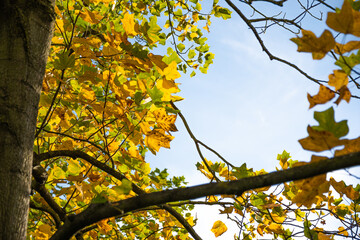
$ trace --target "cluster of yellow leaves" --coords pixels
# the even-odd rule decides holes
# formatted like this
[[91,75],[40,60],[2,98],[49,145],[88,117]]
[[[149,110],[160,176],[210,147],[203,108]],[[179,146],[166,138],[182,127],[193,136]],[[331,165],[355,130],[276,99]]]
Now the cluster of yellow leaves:
[[[205,21],[206,26],[210,26],[210,15],[205,19],[196,17],[201,9],[200,3],[186,3],[179,1],[149,1],[135,0],[130,2],[110,0],[57,1],[55,6],[56,20],[54,34],[40,101],[36,136],[34,151],[39,154],[51,151],[80,150],[103,164],[107,164],[145,191],[151,191],[171,187],[173,183],[152,172],[149,164],[145,162],[145,154],[149,149],[154,155],[161,147],[170,148],[170,142],[174,138],[170,133],[178,130],[175,125],[177,111],[172,108],[170,102],[179,101],[183,98],[173,95],[180,91],[177,79],[181,77],[180,71],[186,72],[186,66],[200,66],[205,73],[213,57],[199,27],[200,21]],[[62,157],[43,161],[42,166],[47,170],[49,175],[46,187],[56,203],[68,212],[78,212],[93,201],[116,201],[133,196],[130,182],[113,178],[84,160]],[[170,33],[163,27],[158,25],[157,20],[167,10],[172,13],[172,22],[166,22],[167,26],[176,27],[182,47],[189,42],[195,46],[188,50],[195,54],[190,56],[186,63],[182,63],[176,51],[169,48],[166,55],[159,55],[155,53],[159,44],[165,45]],[[41,234],[48,237],[45,227],[55,225],[35,210],[30,216],[29,235],[38,239]],[[98,234],[112,235],[117,227],[115,222],[100,221],[97,225],[97,229],[88,233],[89,237],[96,239]],[[178,9],[193,9],[192,19],[177,14]],[[155,230],[147,227],[137,232],[145,238]],[[185,239],[188,233],[180,230],[177,235]],[[32,198],[35,202],[41,198],[37,192]],[[163,217],[154,210],[152,214],[157,219]],[[172,236],[171,233],[165,233],[165,238]],[[128,231],[130,238],[136,238]],[[173,226],[175,222],[173,218],[170,222]],[[140,214],[136,221],[141,222]],[[183,180],[176,184],[185,184]]]

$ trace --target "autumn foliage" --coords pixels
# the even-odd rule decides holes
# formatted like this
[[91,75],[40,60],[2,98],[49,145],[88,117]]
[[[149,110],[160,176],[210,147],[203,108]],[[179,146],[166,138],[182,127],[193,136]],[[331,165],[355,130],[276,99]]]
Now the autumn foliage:
[[[225,19],[230,18],[230,11],[214,1],[206,15],[202,13],[202,5],[197,0],[183,1],[161,1],[67,0],[55,2],[56,23],[40,101],[34,149],[33,191],[31,197],[28,233],[29,239],[49,239],[57,232],[65,221],[82,212],[90,205],[96,203],[111,203],[154,192],[182,187],[186,184],[184,177],[170,177],[166,170],[151,169],[144,156],[150,152],[155,155],[162,147],[169,148],[173,137],[171,133],[177,131],[175,123],[179,115],[186,122],[185,118],[175,104],[182,99],[177,79],[183,74],[206,73],[215,56],[210,51],[202,32],[210,32],[211,18],[218,17]],[[266,186],[235,195],[208,196],[204,202],[221,206],[221,214],[236,215],[242,222],[240,239],[257,239],[261,236],[271,235],[275,238],[291,239],[300,235],[310,239],[328,240],[338,236],[359,238],[359,233],[354,234],[360,225],[359,217],[360,185],[352,186],[323,174],[312,178],[284,183],[277,188]],[[353,99],[349,84],[359,87],[356,68],[360,62],[360,4],[345,0],[342,8],[328,13],[326,20],[328,28],[318,37],[310,30],[302,30],[302,36],[291,39],[298,47],[298,51],[311,53],[315,61],[331,54],[339,68],[330,73],[328,81],[319,83],[319,93],[307,96],[311,108],[332,101],[338,107]],[[188,233],[197,222],[191,212],[195,203],[184,201],[138,209],[101,220],[78,231],[75,236],[79,239],[190,239],[196,235]],[[314,111],[314,117],[319,125],[307,127],[308,137],[298,140],[303,148],[317,153],[336,148],[334,156],[360,152],[360,139],[345,139],[349,129],[346,120],[336,122],[334,106],[322,112]],[[219,162],[210,161],[201,155],[202,161],[196,166],[210,181],[225,182],[266,174],[264,170],[257,171],[247,168],[246,164],[236,167],[221,157]],[[307,164],[292,159],[289,153],[285,151],[278,155],[279,171]],[[227,230],[226,224],[216,219],[211,230],[216,238]],[[328,159],[324,156],[313,155],[311,163]],[[337,229],[325,228],[328,221],[336,221]],[[187,128],[196,145],[208,147],[197,139]],[[348,42],[337,42],[344,34],[352,36]]]

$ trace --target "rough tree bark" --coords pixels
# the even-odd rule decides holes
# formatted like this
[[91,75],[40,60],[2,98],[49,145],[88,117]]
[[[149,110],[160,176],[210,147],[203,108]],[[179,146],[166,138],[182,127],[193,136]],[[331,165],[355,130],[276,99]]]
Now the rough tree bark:
[[26,239],[27,222],[28,216],[33,150],[33,145],[39,99],[52,33],[54,17],[54,0],[1,0],[0,7],[0,187],[0,233],[1,239],[14,240]]

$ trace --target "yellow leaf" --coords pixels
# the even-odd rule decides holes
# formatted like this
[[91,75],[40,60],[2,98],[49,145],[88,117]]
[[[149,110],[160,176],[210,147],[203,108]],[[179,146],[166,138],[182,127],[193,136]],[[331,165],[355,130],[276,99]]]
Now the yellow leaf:
[[91,182],[95,182],[99,180],[101,176],[97,173],[93,171],[93,173],[92,171],[89,175],[88,173],[88,176]]
[[271,212],[271,216],[272,220],[274,220],[275,223],[280,224],[284,222],[285,220],[285,216],[280,216],[277,214],[272,214]]
[[335,181],[331,176],[330,181],[330,182],[332,186],[336,191],[342,195],[344,194],[349,198],[352,200],[355,200],[359,198],[360,196],[359,192],[354,190],[353,186],[352,185],[346,186],[344,182],[344,181],[339,182]]
[[46,240],[44,239],[49,239],[52,235],[51,226],[47,224],[43,224],[39,226],[36,230],[35,234],[37,235],[36,238],[36,239],[40,239],[42,240],[42,239]]
[[149,163],[145,163],[145,162],[141,164],[141,167],[140,167],[144,174],[146,174],[146,175],[150,173],[151,171],[150,164]]
[[98,15],[96,11],[89,11],[89,10],[85,8],[85,11],[80,13],[80,17],[85,21],[93,24],[97,24],[101,21],[98,21],[103,17],[100,15]]
[[153,129],[153,130],[147,133],[145,139],[145,143],[149,148],[153,154],[156,154],[156,151],[159,151],[160,147],[170,148],[170,142],[174,137],[170,135],[166,135],[164,130],[162,129]]
[[80,174],[82,170],[81,166],[79,165],[78,161],[76,161],[71,159],[69,160],[68,161],[68,172],[70,175],[74,175],[76,176]]
[[174,61],[172,62],[164,69],[162,73],[166,78],[168,80],[174,80],[180,77],[181,77],[181,76],[177,69],[177,63]]
[[280,234],[284,232],[284,231],[281,224],[271,223],[270,225],[265,228],[265,231],[268,233],[273,233]]
[[338,105],[342,99],[343,100],[344,100],[349,103],[351,98],[351,94],[348,88],[346,87],[348,86],[342,86],[339,91],[339,96],[335,102]]
[[111,227],[108,223],[108,219],[103,219],[105,220],[102,220],[98,222],[97,221],[97,226],[98,226],[101,233],[104,234],[108,234],[112,229],[112,225]]
[[131,35],[134,36],[138,34],[135,31],[135,27],[134,14],[130,14],[127,12],[126,12],[123,19],[121,21],[123,25],[123,27],[125,31],[128,35]]
[[54,179],[54,178],[57,179],[64,179],[66,178],[66,174],[65,173],[61,168],[56,165],[54,165],[54,168],[52,170],[50,175],[49,176],[48,181],[50,181]]
[[344,227],[340,226],[342,227],[338,227],[339,233],[340,234],[346,236],[348,236],[348,232],[346,231]]
[[311,126],[308,126],[307,130],[309,134],[309,136],[305,138],[299,140],[299,142],[303,148],[303,149],[312,151],[319,152],[332,149],[333,147],[343,145],[346,143],[346,140],[340,140],[336,137],[330,132],[326,131],[318,131],[311,128]]
[[[301,180],[295,181],[294,184],[298,190],[294,197],[291,200],[299,206],[303,205],[307,207],[311,207],[312,204],[316,204],[318,200],[319,197],[323,196],[323,193],[325,193],[329,191],[330,184],[326,179],[326,174],[323,174],[318,176]],[[305,162],[298,162],[293,166],[299,166],[307,164],[309,164]]]
[[348,140],[347,141],[345,144],[345,146],[342,150],[338,150],[335,152],[335,156],[339,156],[347,154],[356,152],[360,152],[360,136],[359,138]]
[[164,62],[162,61],[163,57],[164,56],[159,55],[155,55],[151,53],[149,53],[148,56],[153,63],[163,71],[168,65]]
[[218,202],[218,197],[213,195],[208,197],[208,202]]
[[221,210],[220,208],[220,214],[229,214],[233,212],[234,208],[235,207],[225,207],[224,210]]
[[257,228],[257,232],[262,236],[264,235],[264,228],[267,226],[263,224],[259,224]]
[[324,234],[320,232],[318,235],[318,240],[332,240],[333,239],[330,235]]
[[178,131],[174,123],[175,123],[177,115],[167,115],[167,114],[164,108],[162,108],[157,110],[153,113],[156,119],[156,121],[159,127],[166,131]]
[[360,12],[353,10],[349,1],[345,0],[339,13],[335,13],[329,12],[327,16],[327,20],[326,22],[329,27],[336,31],[347,34],[349,33],[352,34],[356,36],[360,36]]
[[329,75],[329,80],[328,84],[331,86],[335,87],[336,92],[337,91],[348,84],[348,77],[346,73],[342,70],[333,70],[334,73]]
[[119,50],[109,45],[108,46],[108,42],[103,48],[102,53],[103,51],[104,56],[113,56],[119,54],[120,52]]
[[214,223],[212,229],[210,230],[214,233],[215,237],[219,237],[221,235],[225,232],[227,231],[227,226],[221,221],[219,220]]
[[309,93],[307,96],[308,100],[310,104],[309,109],[319,104],[323,104],[326,103],[335,97],[335,93],[330,89],[322,85],[321,84],[319,91],[317,95],[311,96]]
[[78,182],[75,182],[75,187],[79,192],[82,199],[83,201],[84,197],[84,194],[82,184]]
[[186,220],[190,225],[190,226],[194,226],[195,225],[193,216],[189,216],[191,217],[187,217]]
[[327,30],[326,29],[318,39],[316,36],[313,32],[306,30],[302,30],[303,37],[299,38],[292,38],[291,40],[296,43],[298,47],[297,51],[302,52],[311,52],[313,57],[313,59],[322,59],[326,54],[328,52],[332,49],[333,49],[335,45],[335,41],[330,31]]
[[57,150],[70,150],[74,149],[73,142],[72,140],[65,140],[61,142],[61,145],[57,145],[55,146]]
[[357,49],[360,49],[360,41],[349,41],[348,43],[344,44],[336,43],[336,47],[334,48],[335,52],[335,53],[339,54],[343,54]]

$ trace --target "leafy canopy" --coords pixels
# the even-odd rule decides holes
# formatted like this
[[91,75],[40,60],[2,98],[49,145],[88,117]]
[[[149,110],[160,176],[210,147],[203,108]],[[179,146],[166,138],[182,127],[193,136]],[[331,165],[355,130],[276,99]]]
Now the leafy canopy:
[[[181,101],[177,80],[190,69],[192,77],[198,70],[205,74],[215,55],[209,51],[204,32],[210,32],[211,18],[218,17],[228,20],[231,11],[220,6],[216,0],[204,10],[199,1],[143,0],[126,1],[104,0],[62,1],[58,0],[55,7],[56,19],[54,34],[40,101],[36,137],[34,144],[34,166],[40,166],[46,176],[42,184],[34,171],[36,182],[31,199],[28,233],[30,239],[49,239],[71,214],[77,214],[92,203],[113,202],[152,192],[182,187],[186,184],[184,177],[170,177],[166,170],[152,169],[145,159],[146,152],[157,153],[161,147],[170,148],[171,132],[177,131],[175,124],[178,115],[184,117],[172,102]],[[298,235],[293,229],[299,229],[307,239],[332,239],[336,236],[346,236],[359,225],[359,186],[347,185],[324,174],[308,179],[284,183],[280,192],[268,187],[260,188],[245,192],[237,196],[208,196],[203,204],[222,206],[220,214],[234,215],[237,219],[242,218],[241,239],[255,239],[259,236],[271,235],[275,238],[290,239]],[[360,62],[360,16],[358,3],[345,0],[341,9],[328,13],[326,22],[330,29],[323,32],[319,38],[311,31],[302,30],[302,36],[291,39],[298,45],[298,51],[312,53],[313,59],[320,60],[330,53],[336,56],[336,65],[341,67],[329,75],[329,81],[320,85],[318,94],[307,97],[311,108],[328,102],[337,96],[336,105],[351,99],[349,81],[359,86],[352,76],[358,74],[354,69]],[[193,208],[193,202],[184,201],[170,205],[142,209],[100,221],[78,232],[83,239],[190,239],[188,232],[197,222],[190,212]],[[349,131],[346,120],[336,122],[334,107],[313,114],[319,125],[307,127],[309,136],[299,140],[304,149],[319,152],[335,149],[335,157],[360,151],[360,139],[344,139]],[[229,181],[266,174],[264,170],[255,171],[248,168],[245,163],[238,167],[231,164],[221,157],[222,162],[213,162],[200,155],[203,161],[196,166],[211,181]],[[277,157],[282,170],[308,164],[291,159],[290,154],[285,151]],[[216,219],[211,230],[216,238],[228,230],[226,224]],[[318,224],[326,225],[324,215],[340,220],[338,230],[328,230]],[[345,43],[337,43],[333,35],[351,34],[351,40]],[[313,155],[311,162],[320,161],[328,157]],[[202,145],[213,151],[201,142],[189,131],[197,146]]]

